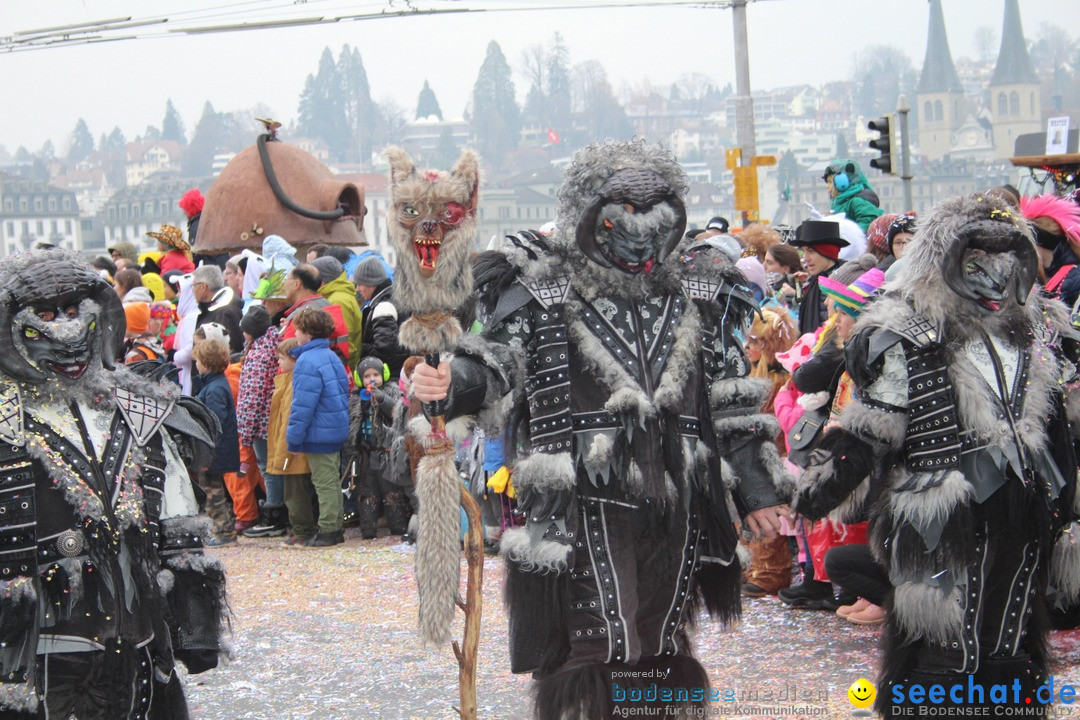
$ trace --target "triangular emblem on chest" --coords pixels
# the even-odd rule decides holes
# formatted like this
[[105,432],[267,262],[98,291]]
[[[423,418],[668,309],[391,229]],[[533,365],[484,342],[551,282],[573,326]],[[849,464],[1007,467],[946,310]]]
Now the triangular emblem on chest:
[[117,401],[117,405],[134,436],[138,445],[143,446],[162,423],[170,410],[172,403],[157,400],[143,396],[134,394],[122,388],[116,388],[114,392]]

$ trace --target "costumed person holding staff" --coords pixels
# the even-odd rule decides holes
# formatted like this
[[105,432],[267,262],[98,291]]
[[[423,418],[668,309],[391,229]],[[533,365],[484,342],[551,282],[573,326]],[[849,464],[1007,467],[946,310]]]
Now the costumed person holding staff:
[[[749,369],[734,333],[734,318],[748,315],[753,302],[736,288],[742,276],[706,244],[676,251],[685,227],[686,176],[668,151],[638,142],[592,145],[576,154],[559,193],[558,230],[549,239],[525,232],[506,258],[511,281],[481,334],[461,338],[450,363],[414,370],[415,395],[423,402],[446,398],[446,418],[473,415],[488,434],[500,436],[517,416],[525,419],[516,436],[526,449],[514,462],[517,497],[528,524],[505,533],[500,547],[506,556],[512,671],[533,672],[537,680],[535,713],[540,719],[611,717],[627,684],[655,682],[662,687],[706,688],[710,680],[691,654],[685,626],[701,602],[725,621],[739,612],[740,567],[735,552],[737,540],[727,508],[727,482],[746,526],[762,537],[775,533],[786,510],[785,474],[775,445],[776,421],[759,411],[768,390],[765,382],[746,378]],[[661,680],[613,674],[656,669]],[[668,717],[682,716],[686,703],[668,702]]]
[[[945,688],[945,700],[939,707],[1011,705],[1036,709],[1048,699],[1036,690],[1047,679],[1046,598],[1048,584],[1073,603],[1080,592],[1080,530],[1076,525],[1076,336],[1061,305],[1031,292],[1038,264],[1030,227],[1015,209],[988,195],[969,195],[944,201],[922,219],[904,257],[908,269],[903,284],[885,284],[885,293],[861,315],[845,354],[855,393],[834,427],[823,435],[800,482],[794,509],[806,517],[820,518],[849,498],[866,498],[879,478],[881,497],[872,520],[870,545],[894,588],[886,632],[877,709],[887,717],[917,712],[914,686]],[[993,686],[1007,686],[1007,695],[994,700]],[[961,699],[951,692],[959,684]]]
[[222,647],[224,567],[201,551],[206,530],[185,465],[207,461],[217,427],[200,402],[181,397],[175,383],[138,375],[115,364],[123,345],[125,314],[115,293],[77,254],[56,250],[15,256],[0,263],[0,324],[5,352],[0,353],[0,545],[0,714],[6,718],[77,718],[81,720],[180,719],[189,717],[175,663],[182,660],[193,673],[214,667]]

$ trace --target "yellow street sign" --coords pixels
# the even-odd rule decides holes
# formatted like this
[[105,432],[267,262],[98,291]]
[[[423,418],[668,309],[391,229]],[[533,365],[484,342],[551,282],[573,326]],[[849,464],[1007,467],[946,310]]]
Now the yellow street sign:
[[733,170],[737,168],[739,164],[739,160],[741,159],[741,148],[732,148],[725,151],[725,158],[726,168]]
[[776,156],[770,155],[763,155],[761,156],[754,156],[751,160],[751,165],[755,167],[764,166],[773,166],[777,164],[777,160]]

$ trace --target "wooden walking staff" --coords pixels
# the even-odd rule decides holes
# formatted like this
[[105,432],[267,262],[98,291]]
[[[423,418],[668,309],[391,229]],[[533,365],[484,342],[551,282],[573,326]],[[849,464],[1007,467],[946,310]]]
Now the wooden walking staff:
[[[463,332],[455,313],[472,295],[471,251],[476,237],[476,213],[479,175],[477,155],[467,150],[451,171],[418,171],[405,150],[389,147],[391,215],[387,227],[398,258],[393,299],[400,311],[412,314],[400,327],[399,342],[412,352],[422,355],[431,367],[438,367],[441,353],[454,349]],[[451,643],[459,666],[460,718],[476,720],[475,680],[482,604],[483,552],[480,513],[476,502],[461,481],[454,463],[454,446],[446,431],[443,400],[426,404],[431,430],[423,441],[425,453],[417,468],[417,486],[419,525],[416,559],[416,572],[419,594],[419,632],[426,645],[441,645],[449,640],[455,607],[460,607],[466,616],[463,643]],[[463,505],[470,523],[464,546],[469,570],[465,601],[460,600],[459,507]]]

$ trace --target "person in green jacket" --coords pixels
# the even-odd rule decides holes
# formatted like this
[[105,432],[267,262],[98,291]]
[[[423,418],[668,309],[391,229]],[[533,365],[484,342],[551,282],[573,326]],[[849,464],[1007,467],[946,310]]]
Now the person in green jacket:
[[319,271],[321,284],[318,292],[329,302],[340,307],[348,330],[349,344],[349,368],[354,369],[361,358],[362,314],[356,298],[356,288],[348,278],[341,263],[333,257],[322,256],[309,263]]
[[858,224],[865,233],[873,220],[882,215],[884,211],[880,207],[880,200],[856,161],[849,159],[833,161],[826,169],[823,178],[829,186],[832,213],[844,213],[846,218]]

